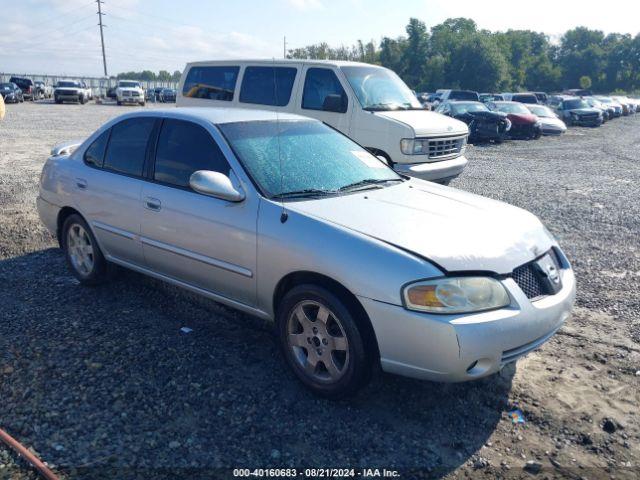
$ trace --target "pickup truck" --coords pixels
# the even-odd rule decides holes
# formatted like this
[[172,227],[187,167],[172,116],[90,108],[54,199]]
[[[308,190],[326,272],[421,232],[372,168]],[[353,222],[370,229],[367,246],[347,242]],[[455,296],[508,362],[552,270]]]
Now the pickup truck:
[[127,104],[138,104],[144,107],[145,103],[145,95],[140,82],[133,80],[119,80],[116,90],[116,99],[118,105]]
[[76,102],[80,104],[85,104],[92,96],[90,91],[83,83],[71,80],[65,80],[57,83],[54,90],[54,95],[55,103],[60,104],[66,101]]
[[12,76],[8,81],[15,84],[19,87],[22,92],[24,100],[34,100],[35,89],[33,80],[29,78]]
[[33,84],[35,84],[35,97],[38,99],[47,99],[53,97],[53,87],[49,84],[42,81],[37,81]]

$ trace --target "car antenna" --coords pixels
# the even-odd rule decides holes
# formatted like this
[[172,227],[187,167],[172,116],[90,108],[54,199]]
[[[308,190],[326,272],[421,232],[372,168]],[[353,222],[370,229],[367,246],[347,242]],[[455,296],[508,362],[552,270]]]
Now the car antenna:
[[[275,64],[275,58],[273,58],[273,68],[272,68],[274,80],[274,97],[276,110],[275,111],[276,117],[277,139],[278,151],[278,155],[280,175],[280,194],[284,193],[283,192],[283,176],[284,178],[283,165],[281,152],[280,133],[279,113],[277,107],[279,106],[278,97],[277,78]],[[281,194],[280,198],[281,204],[281,210],[280,221],[284,224],[288,219],[288,214],[285,207],[284,200]]]

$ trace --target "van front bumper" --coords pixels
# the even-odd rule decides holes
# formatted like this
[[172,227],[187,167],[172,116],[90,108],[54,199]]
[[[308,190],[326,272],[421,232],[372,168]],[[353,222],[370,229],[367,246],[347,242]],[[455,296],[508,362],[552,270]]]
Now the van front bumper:
[[433,162],[411,163],[413,164],[395,163],[393,168],[399,173],[425,180],[438,182],[447,181],[459,176],[467,165],[468,161],[463,154],[455,158]]
[[545,343],[563,324],[570,314],[575,296],[575,279],[572,269],[562,269],[563,289],[556,294],[531,302],[511,277],[502,281],[513,300],[512,305],[504,309],[465,315],[439,315],[410,311],[400,306],[381,302],[363,297],[358,297],[370,319],[377,339],[382,369],[387,372],[420,379],[443,382],[458,382],[476,379],[496,373],[505,365],[516,361],[521,357]]

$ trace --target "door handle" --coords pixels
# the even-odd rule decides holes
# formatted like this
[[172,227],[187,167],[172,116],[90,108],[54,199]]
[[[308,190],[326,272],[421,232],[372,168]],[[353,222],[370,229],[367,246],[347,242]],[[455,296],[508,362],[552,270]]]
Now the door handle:
[[77,188],[82,189],[84,189],[83,190],[87,188],[87,182],[85,179],[79,178],[77,178],[75,179]]
[[161,210],[161,202],[159,199],[151,197],[145,197],[144,201],[145,203],[145,208],[155,211],[157,211]]

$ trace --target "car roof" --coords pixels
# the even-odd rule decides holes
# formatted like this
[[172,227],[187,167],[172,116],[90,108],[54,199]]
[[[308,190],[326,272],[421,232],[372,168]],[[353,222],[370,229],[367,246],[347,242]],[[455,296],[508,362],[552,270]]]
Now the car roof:
[[256,109],[233,108],[219,107],[178,107],[163,109],[145,110],[126,114],[117,118],[121,119],[134,117],[155,116],[160,116],[188,119],[198,119],[218,125],[230,123],[256,121],[277,121],[298,120],[319,121],[304,116],[293,114]]
[[265,65],[298,64],[314,64],[332,66],[359,66],[377,68],[386,68],[379,65],[375,65],[367,63],[341,60],[326,60],[304,59],[266,59],[243,59],[217,60],[199,61],[187,63],[185,71],[187,67],[200,66],[215,65],[219,64],[230,65],[238,64]]

